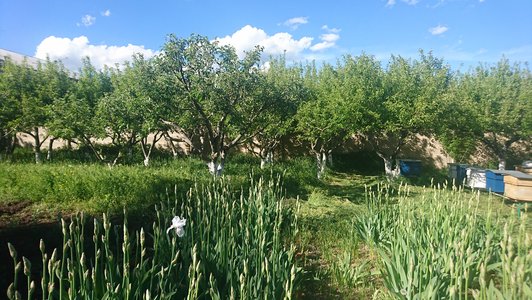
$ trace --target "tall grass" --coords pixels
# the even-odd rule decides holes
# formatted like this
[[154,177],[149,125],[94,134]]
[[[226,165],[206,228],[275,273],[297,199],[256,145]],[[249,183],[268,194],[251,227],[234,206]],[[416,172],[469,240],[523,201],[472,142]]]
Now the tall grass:
[[[0,163],[0,202],[28,201],[34,203],[46,203],[47,208],[54,207],[64,211],[77,211],[82,210],[92,214],[106,212],[121,214],[122,207],[127,206],[131,215],[143,211],[164,199],[164,191],[168,188],[176,185],[181,194],[185,194],[196,182],[207,183],[211,177],[204,162],[198,159],[188,158],[171,160],[164,162],[156,162],[149,168],[139,165],[109,167],[98,164],[70,164],[61,162],[38,165],[31,163]],[[305,169],[311,165],[309,160],[301,159],[272,165],[266,169],[260,170],[258,162],[253,161],[253,157],[240,155],[228,163],[228,167],[225,173],[231,180],[231,185],[238,189],[242,186],[250,187],[249,174],[253,173],[256,180],[261,177],[274,178],[281,175],[288,194],[294,197],[307,191],[316,181],[312,172]]]
[[[296,232],[296,221],[290,212],[283,208],[279,181],[253,181],[248,189],[235,193],[224,180],[218,180],[205,188],[197,185],[190,190],[186,198],[177,197],[157,208],[157,218],[148,234],[142,229],[133,233],[129,231],[126,216],[123,226],[113,226],[104,213],[102,223],[95,219],[91,238],[87,231],[84,214],[76,216],[70,223],[63,221],[63,249],[54,249],[50,256],[42,241],[40,246],[42,254],[42,275],[38,282],[33,281],[30,262],[24,256],[21,263],[14,248],[10,245],[10,251],[15,265],[14,280],[8,291],[9,299],[20,299],[20,290],[24,290],[30,300],[38,291],[42,291],[42,299],[248,299],[291,299],[294,292],[294,285],[299,275],[299,271],[295,264],[294,247],[288,242]],[[166,231],[175,215],[187,218],[184,237],[180,237],[172,230]],[[24,274],[27,278],[27,285],[23,287],[20,283]]]
[[193,181],[208,178],[208,174],[201,161],[191,160],[181,160],[169,165],[156,168],[147,168],[139,166],[117,166],[111,169],[101,165],[70,165],[65,163],[40,165],[30,164],[0,164],[0,201],[23,201],[52,203],[65,207],[71,205],[87,210],[101,212],[113,211],[119,213],[123,207],[127,206],[141,210],[164,199],[164,192],[167,188],[177,184],[183,195],[193,185]]
[[519,222],[516,217],[504,224],[496,215],[479,211],[479,194],[472,196],[459,189],[434,188],[425,190],[418,196],[411,196],[407,186],[400,186],[396,193],[385,187],[367,193],[368,213],[356,220],[355,227],[360,236],[374,246],[382,262],[381,273],[388,289],[400,299],[532,299],[532,248],[530,232],[526,232],[524,215]]

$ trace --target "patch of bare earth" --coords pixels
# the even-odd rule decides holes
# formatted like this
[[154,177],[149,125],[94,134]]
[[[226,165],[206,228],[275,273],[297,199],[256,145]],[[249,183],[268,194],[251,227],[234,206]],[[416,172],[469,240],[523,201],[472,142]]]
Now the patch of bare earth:
[[0,202],[0,231],[13,228],[48,223],[52,223],[58,220],[54,218],[51,213],[41,210],[36,210],[33,203],[29,201],[14,201],[10,202]]

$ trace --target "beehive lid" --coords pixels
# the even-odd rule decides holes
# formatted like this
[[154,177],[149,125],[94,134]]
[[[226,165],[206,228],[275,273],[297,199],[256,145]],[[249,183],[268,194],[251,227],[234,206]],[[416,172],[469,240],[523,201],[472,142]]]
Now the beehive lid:
[[518,171],[510,170],[486,170],[493,173],[505,176],[510,176],[523,180],[532,180],[532,175],[526,174],[522,172]]

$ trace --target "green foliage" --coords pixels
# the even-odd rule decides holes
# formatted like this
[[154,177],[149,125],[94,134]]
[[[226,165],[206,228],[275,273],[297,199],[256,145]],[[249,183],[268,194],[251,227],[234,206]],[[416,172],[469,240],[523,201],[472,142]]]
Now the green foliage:
[[167,189],[171,189],[175,186],[178,191],[185,193],[192,184],[193,180],[207,176],[202,163],[194,160],[180,161],[155,169],[147,169],[136,166],[117,166],[111,169],[100,165],[81,165],[49,164],[38,166],[27,164],[0,164],[0,201],[29,201],[37,203],[42,202],[48,203],[52,207],[60,207],[67,210],[78,208],[95,212],[104,212],[109,211],[113,213],[119,212],[124,206],[131,207],[131,213],[142,213],[145,209],[161,200]]
[[337,261],[332,263],[331,269],[332,275],[335,281],[341,286],[352,288],[358,287],[363,285],[367,285],[369,280],[371,276],[371,273],[368,269],[368,262],[363,262],[357,265],[353,265],[352,260],[353,258],[350,252],[344,252],[338,259]]
[[217,42],[210,42],[207,37],[192,35],[188,38],[179,38],[170,34],[158,60],[170,93],[173,97],[173,110],[174,116],[172,120],[179,129],[180,133],[187,136],[188,140],[201,137],[204,141],[200,143],[198,151],[215,164],[213,172],[224,162],[226,152],[243,143],[248,142],[256,135],[273,105],[275,99],[261,96],[258,92],[263,80],[263,76],[258,66],[262,49],[258,47],[246,53],[244,58],[240,59],[232,46],[220,46]]
[[271,109],[266,113],[263,114],[261,128],[251,146],[259,148],[259,156],[264,159],[274,151],[279,145],[282,139],[293,134],[294,134],[295,116],[300,105],[304,101],[308,99],[309,90],[304,84],[302,76],[302,67],[298,66],[289,67],[286,63],[285,56],[277,58],[271,58],[264,79],[261,83],[259,97],[264,97],[270,104]]
[[351,117],[349,114],[349,107],[337,88],[340,83],[336,70],[330,65],[325,65],[318,71],[314,71],[312,66],[307,66],[306,77],[307,85],[311,92],[309,98],[300,107],[297,113],[297,128],[301,138],[309,143],[312,150],[317,153],[326,152],[337,147],[346,138],[350,128],[349,124]]
[[[424,190],[421,197],[410,197],[409,187],[401,186],[394,200],[388,192],[383,191],[371,192],[368,196],[368,214],[360,217],[355,223],[355,228],[361,237],[375,246],[382,261],[382,272],[384,281],[389,290],[401,299],[433,299],[450,298],[467,299],[472,294],[484,299],[492,299],[486,296],[496,290],[502,291],[510,299],[524,299],[532,296],[528,283],[532,277],[531,269],[532,259],[531,253],[524,248],[530,249],[530,235],[524,231],[526,217],[522,217],[518,236],[510,241],[511,228],[516,225],[511,219],[505,226],[504,232],[501,231],[501,220],[493,216],[490,210],[484,218],[480,216],[478,196],[469,197],[461,190],[450,191],[443,189]],[[507,248],[520,249],[516,251]]]
[[[50,257],[41,239],[42,266],[40,283],[31,282],[31,263],[24,257],[24,273],[27,277],[27,291],[29,299],[37,286],[43,291],[43,299],[219,299],[291,299],[299,273],[294,260],[295,246],[284,244],[282,231],[289,236],[296,233],[296,223],[283,207],[278,182],[252,182],[248,192],[240,194],[232,192],[224,182],[217,181],[204,188],[195,186],[184,199],[179,197],[157,210],[157,217],[149,237],[143,229],[132,234],[129,230],[126,217],[122,228],[115,227],[116,235],[112,235],[112,226],[105,213],[101,223],[95,218],[92,237],[87,236],[86,221],[83,214],[77,216],[69,223],[62,221],[63,249],[55,249]],[[166,229],[175,215],[187,218],[184,237],[177,236],[173,229]],[[20,268],[16,267],[14,271],[14,281],[8,292],[8,298],[15,299],[21,288],[18,281]],[[15,266],[19,265],[16,250],[9,244],[10,251]]]
[[532,125],[531,121],[532,109],[530,98],[532,91],[532,77],[527,65],[523,66],[519,63],[511,64],[507,59],[503,58],[494,66],[480,65],[474,70],[468,73],[460,75],[449,90],[441,106],[440,116],[445,125],[440,128],[440,136],[446,148],[453,156],[461,161],[466,161],[480,143],[487,147],[500,162],[507,159],[513,145],[518,142],[525,143],[520,146],[531,147],[527,144],[532,134]]

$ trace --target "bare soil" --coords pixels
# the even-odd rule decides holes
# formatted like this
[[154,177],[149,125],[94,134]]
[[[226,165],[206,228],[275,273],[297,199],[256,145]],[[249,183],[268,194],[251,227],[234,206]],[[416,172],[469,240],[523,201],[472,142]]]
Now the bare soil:
[[15,201],[9,202],[0,202],[0,232],[19,227],[35,226],[36,225],[53,223],[58,221],[58,219],[51,215],[51,213],[44,210],[36,210],[33,203],[29,201]]

